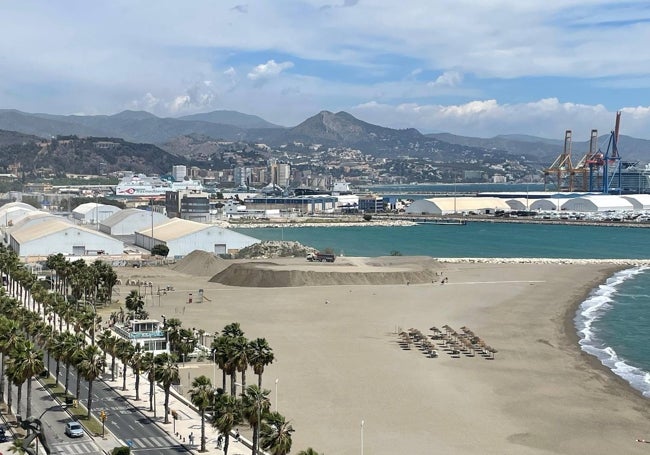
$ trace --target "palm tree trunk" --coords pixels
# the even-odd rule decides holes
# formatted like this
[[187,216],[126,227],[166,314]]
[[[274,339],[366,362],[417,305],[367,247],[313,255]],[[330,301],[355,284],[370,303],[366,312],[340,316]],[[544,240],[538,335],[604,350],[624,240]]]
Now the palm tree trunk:
[[236,370],[231,373],[231,396],[236,396]]
[[138,401],[139,401],[139,392],[140,374],[138,370],[135,374],[135,383],[136,395],[135,400]]
[[226,371],[224,368],[222,371],[222,388],[225,394],[226,388],[226,384],[227,378],[226,380],[227,374],[226,376]]
[[122,373],[123,379],[122,391],[126,391],[126,379],[127,369],[127,365],[125,362],[123,365],[123,369]]
[[111,381],[115,381],[115,357],[112,353],[111,356]]
[[66,364],[66,368],[65,383],[65,394],[67,394],[69,390],[69,375],[70,365]]
[[56,362],[56,376],[55,378],[57,384],[59,380],[60,368],[60,360],[57,359]]
[[260,374],[262,373],[258,374],[258,386],[261,390],[262,388],[262,374]]
[[11,414],[11,410],[13,402],[12,393],[12,383],[9,379],[9,381],[7,381],[7,405],[8,409],[7,410],[8,414]]
[[21,384],[17,386],[17,395],[16,412],[17,416],[21,414],[22,405],[21,407],[22,397],[22,384]]
[[149,393],[149,412],[153,412],[154,410],[153,406],[154,390],[155,385],[154,381],[150,376],[149,379],[150,388]]
[[205,430],[205,411],[203,408],[201,411],[201,446],[200,450],[201,452],[205,452],[206,451]]
[[27,386],[26,407],[26,415],[27,417],[31,416],[32,412],[31,400],[32,394],[32,377],[27,378]]
[[76,371],[77,376],[76,381],[76,392],[75,397],[78,401],[80,398],[80,389],[81,375],[78,369]]
[[4,353],[0,353],[1,355],[2,362],[0,366],[0,402],[4,402],[4,397],[5,377],[4,373],[5,369],[5,357]]
[[88,383],[88,393],[87,408],[88,414],[87,412],[87,417],[89,420],[91,416],[92,404],[92,396],[93,380],[89,380]]
[[246,370],[244,370],[241,372],[242,378],[242,393],[244,393],[246,389]]
[[164,413],[165,412],[164,420],[164,424],[169,424],[169,399],[170,389],[169,391],[170,386],[166,386],[165,389]]
[[252,455],[256,455],[258,452],[258,447],[257,449],[258,444],[258,440],[259,436],[258,437],[259,425],[259,421],[257,424],[253,426],[253,432],[252,451]]

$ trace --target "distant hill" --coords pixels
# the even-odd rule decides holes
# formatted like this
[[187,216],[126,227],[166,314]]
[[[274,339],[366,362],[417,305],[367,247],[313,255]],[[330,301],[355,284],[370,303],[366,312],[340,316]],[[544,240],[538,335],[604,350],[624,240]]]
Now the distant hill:
[[229,110],[218,110],[212,112],[196,114],[178,117],[179,120],[192,121],[199,121],[233,126],[244,129],[259,128],[283,128],[271,123],[257,116],[251,115]]
[[36,136],[24,134],[13,131],[0,130],[0,147],[17,144],[23,144],[37,141],[42,139]]

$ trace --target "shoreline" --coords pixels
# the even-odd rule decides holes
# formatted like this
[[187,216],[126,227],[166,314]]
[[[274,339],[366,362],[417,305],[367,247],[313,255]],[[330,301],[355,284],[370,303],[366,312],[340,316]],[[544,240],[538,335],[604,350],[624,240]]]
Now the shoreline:
[[[368,452],[377,454],[422,452],[422,447],[437,446],[442,453],[474,454],[479,453],[539,455],[625,452],[644,453],[634,439],[644,437],[650,418],[643,396],[598,360],[580,349],[574,319],[579,307],[597,287],[618,271],[635,265],[639,261],[547,260],[539,262],[473,259],[438,260],[440,269],[449,280],[448,284],[307,286],[300,288],[235,288],[210,282],[208,277],[180,275],[167,268],[123,269],[131,276],[139,275],[161,283],[177,281],[178,295],[165,297],[159,311],[184,320],[184,326],[195,324],[209,332],[221,329],[227,322],[240,321],[248,339],[265,336],[276,353],[277,362],[266,368],[264,383],[275,405],[272,382],[279,377],[279,411],[293,421],[295,451],[311,446],[321,453],[357,454],[359,420],[365,419]],[[403,351],[396,344],[395,326],[427,329],[431,324],[441,327],[446,322],[456,329],[467,324],[499,351],[494,361],[472,358],[453,359],[441,351],[438,359],[428,359],[416,350]],[[200,305],[183,305],[184,293],[200,285],[212,301]],[[193,363],[184,368],[181,376],[205,374],[212,379],[213,365]],[[292,269],[306,267],[300,259],[286,261]],[[359,263],[364,258],[345,258]]]

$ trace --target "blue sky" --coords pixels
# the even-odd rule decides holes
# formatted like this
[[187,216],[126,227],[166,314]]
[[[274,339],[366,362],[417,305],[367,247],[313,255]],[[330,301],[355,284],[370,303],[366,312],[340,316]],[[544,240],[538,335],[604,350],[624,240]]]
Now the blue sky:
[[0,108],[61,114],[113,114],[126,109],[146,110],[160,116],[173,117],[225,108],[260,116],[278,125],[293,126],[322,110],[346,111],[365,121],[395,128],[414,127],[425,133],[443,131],[461,135],[489,137],[499,134],[526,134],[562,139],[566,129],[573,129],[575,140],[586,140],[593,127],[606,134],[613,128],[616,110],[622,110],[621,133],[650,140],[650,2],[590,0],[404,0],[270,0],[140,1],[95,2],[63,0],[56,2],[22,0],[0,2]]

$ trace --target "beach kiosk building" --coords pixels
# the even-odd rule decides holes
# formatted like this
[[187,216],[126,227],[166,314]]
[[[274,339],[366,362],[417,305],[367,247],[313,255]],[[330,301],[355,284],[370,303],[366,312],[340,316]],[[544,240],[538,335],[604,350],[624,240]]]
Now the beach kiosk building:
[[164,329],[164,324],[157,320],[152,319],[140,320],[129,320],[123,324],[117,323],[112,326],[112,330],[121,338],[129,341],[134,347],[139,344],[145,352],[151,352],[155,355],[162,353],[169,353],[169,345],[167,337],[167,333]]

